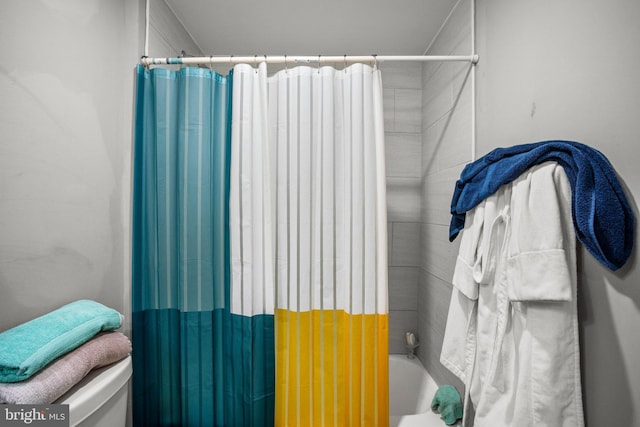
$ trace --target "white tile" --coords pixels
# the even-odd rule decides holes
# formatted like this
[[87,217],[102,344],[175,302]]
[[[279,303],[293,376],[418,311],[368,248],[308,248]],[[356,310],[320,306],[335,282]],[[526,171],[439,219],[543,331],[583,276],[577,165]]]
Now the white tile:
[[418,326],[419,336],[421,344],[418,348],[418,354],[423,364],[439,382],[461,386],[460,381],[440,363],[439,358],[441,352],[452,288],[450,284],[422,270],[419,293]]
[[427,176],[436,172],[438,168],[437,165],[437,158],[436,158],[439,147],[442,142],[442,135],[444,120],[439,120],[423,130],[422,137],[423,144],[422,145],[422,160],[421,164],[422,168],[421,175],[423,179]]
[[449,55],[457,54],[458,55],[466,55],[471,53],[471,34],[470,21],[471,17],[469,3],[468,1],[466,7],[460,8],[452,17],[446,30],[443,35],[443,42],[446,41],[443,45],[443,49],[447,50]]
[[[434,354],[427,355],[426,357],[438,360],[441,352],[444,335],[444,329],[434,328],[429,322],[427,318],[427,313],[425,309],[424,311],[418,311],[418,333],[420,345],[418,348],[418,352],[428,349],[428,352]],[[421,358],[425,357],[424,354],[419,354]],[[445,307],[448,308],[449,302],[448,300]]]
[[163,0],[154,0],[150,10],[151,14],[150,19],[150,30],[154,30],[158,32],[158,37],[163,41],[161,49],[165,49],[167,45],[171,45],[169,50],[158,50],[155,43],[150,40],[150,56],[178,56],[183,49],[189,54],[199,56],[203,54],[183,26],[176,20],[172,10],[167,5]]
[[445,329],[452,288],[451,284],[421,269],[420,284],[418,294],[418,304],[420,327],[425,325],[443,334]]
[[467,63],[453,63],[450,72],[450,78],[453,101],[454,105],[462,102],[462,98],[468,98],[470,101],[471,87],[471,65]]
[[472,137],[471,106],[468,94],[464,93],[461,97],[457,105],[444,119],[441,137],[442,142],[436,155],[437,169],[442,170],[447,169],[467,162],[471,160],[472,150]]
[[467,55],[471,54],[471,34],[470,29],[460,29],[459,33],[456,36],[451,42],[452,48],[448,55]]
[[[426,62],[423,64],[422,81],[422,86],[423,90],[428,87],[428,83],[429,81],[437,71],[442,63],[443,62],[434,61],[430,62]],[[427,94],[423,93],[423,97]]]
[[445,281],[450,282],[452,278],[460,241],[459,237],[453,242],[449,242],[449,225],[425,224],[422,225],[422,237],[421,235],[422,246],[421,267],[431,274]]
[[421,228],[420,223],[393,223],[393,230],[392,253],[391,262],[391,266],[406,267],[416,267],[420,266],[420,241],[421,235],[420,230]]
[[395,116],[395,90],[391,89],[383,88],[383,108],[384,126],[385,132],[392,131],[394,130]]
[[387,264],[391,266],[391,261],[393,234],[393,223],[388,221],[387,224]]
[[420,198],[421,190],[421,178],[410,178],[388,177],[386,180],[387,219],[390,222],[419,222],[421,214],[421,202]]
[[422,139],[420,133],[385,133],[386,167],[386,173],[387,177],[408,177],[419,178],[421,175],[421,153]]
[[394,61],[379,64],[382,76],[382,80],[383,88],[414,89],[421,89],[422,85],[422,64],[415,62],[398,62]]
[[[459,379],[442,364],[439,359],[441,353],[443,340],[444,336],[441,331],[434,330],[428,327],[423,327],[419,328],[420,345],[417,349],[417,354],[423,364],[429,373],[438,384],[448,384],[455,385],[461,394],[464,390],[464,386]],[[419,325],[421,321],[419,318]]]
[[451,218],[450,209],[451,200],[456,182],[463,167],[454,167],[431,174],[425,177],[422,189],[423,193],[421,199],[422,208],[421,213],[422,213],[421,222],[426,223],[448,226]]
[[[435,99],[425,106],[424,111],[423,147],[422,174],[424,176],[445,169],[468,162],[471,157],[472,129],[471,116],[472,110],[470,84],[462,85],[462,80],[458,80],[459,85],[452,109],[445,111],[449,106],[444,99]],[[442,105],[436,105],[441,101]]]
[[423,124],[425,128],[430,127],[450,111],[453,105],[451,90],[449,85],[446,90],[442,90],[436,94],[423,105]]
[[442,92],[450,90],[451,78],[453,68],[452,67],[452,63],[439,62],[423,85],[423,104],[427,103],[434,98],[438,96]]
[[422,128],[422,90],[418,89],[395,89],[395,115],[394,132],[421,132]]
[[418,306],[418,285],[420,277],[420,269],[415,267],[389,267],[389,310],[416,310]]
[[426,83],[424,89],[422,106],[423,112],[422,123],[424,128],[428,128],[443,117],[453,106],[454,100],[451,85],[451,80],[453,69],[451,64],[445,63],[440,65],[436,71]]
[[418,332],[418,315],[416,311],[399,311],[395,310],[389,312],[389,353],[394,354],[399,354],[406,353],[405,334],[408,331],[414,332],[417,336]]
[[466,1],[460,3],[456,8],[449,20],[447,24],[440,33],[435,41],[432,45],[427,53],[431,55],[449,55],[453,50],[470,32],[471,21],[470,6],[470,1]]

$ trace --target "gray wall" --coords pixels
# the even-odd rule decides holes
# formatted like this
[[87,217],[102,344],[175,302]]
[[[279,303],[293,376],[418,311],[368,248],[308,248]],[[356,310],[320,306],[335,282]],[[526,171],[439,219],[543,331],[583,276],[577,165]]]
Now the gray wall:
[[[623,0],[605,2],[572,0],[561,2],[547,1],[477,0],[477,36],[480,59],[477,69],[477,157],[497,147],[549,139],[568,139],[580,141],[599,149],[609,158],[627,187],[627,193],[633,204],[640,195],[640,144],[640,85],[637,78],[640,57],[635,54],[640,37],[640,2]],[[452,376],[442,369],[437,361],[446,312],[441,307],[449,297],[451,276],[457,247],[446,240],[448,201],[455,181],[465,162],[470,160],[469,130],[468,83],[461,84],[464,72],[443,64],[435,67],[425,66],[423,117],[423,264],[419,294],[419,328],[422,341],[432,341],[430,348],[421,348],[420,357],[440,382],[453,382]],[[584,403],[587,425],[594,427],[609,425],[640,426],[640,358],[640,274],[636,250],[625,267],[614,274],[603,267],[583,249],[579,251],[579,295]],[[434,46],[431,53],[445,53],[456,46],[469,29],[465,20],[452,20]],[[453,77],[447,80],[444,69],[452,68]],[[452,103],[461,92],[458,106]]]
[[[628,188],[628,195],[635,204],[640,196],[640,88],[637,71],[640,67],[640,57],[636,54],[640,40],[640,2],[627,0],[542,2],[499,0],[483,0],[478,4],[478,51],[482,58],[478,68],[478,152],[484,153],[497,146],[555,138],[578,140],[596,148],[607,156]],[[640,333],[640,272],[636,250],[627,266],[612,274],[584,250],[580,250],[579,305],[581,320],[585,409],[588,425],[595,427],[607,425],[640,426]]]
[[[144,0],[45,0],[29,2],[8,0],[0,3],[0,135],[0,331],[36,317],[71,301],[82,298],[94,299],[127,314],[123,331],[130,331],[130,240],[131,156],[135,66],[144,49]],[[151,0],[149,52],[153,56],[178,56],[184,48],[189,54],[201,54],[200,50],[162,0]]]
[[[142,43],[141,10],[138,0],[80,0],[72,1],[50,0],[35,1],[5,0],[0,5],[0,181],[0,331],[14,326],[76,299],[91,298],[127,314],[130,310],[130,262],[129,239],[131,129],[133,94],[133,68],[139,56]],[[129,318],[123,330],[129,331]]]
[[[126,315],[122,332],[130,333],[131,292],[130,241],[131,159],[135,66],[144,51],[144,0],[43,0],[39,1],[5,0],[0,3],[0,196],[0,332],[77,299],[89,298],[110,306]],[[189,54],[200,54],[200,50],[162,0],[151,0],[149,51],[151,56],[178,56],[184,48]]]
[[[43,0],[36,2],[5,0],[0,4],[0,177],[0,331],[78,298],[93,298],[128,314],[130,310],[130,174],[133,68],[142,52],[143,2],[136,0]],[[640,3],[630,0],[543,2],[478,0],[477,25],[479,64],[477,69],[478,157],[496,147],[553,138],[576,139],[600,149],[610,159],[627,186],[632,200],[640,194],[639,148],[640,126],[640,85],[635,77],[640,59],[635,53],[640,36]],[[454,181],[470,157],[470,99],[466,68],[460,64],[427,64],[422,71],[411,66],[383,64],[388,165],[391,349],[402,353],[402,332],[417,327],[421,341],[420,358],[440,383],[456,382],[437,362],[450,290],[450,280],[457,247],[446,239],[449,200]],[[580,305],[586,416],[589,425],[640,425],[640,368],[637,363],[640,352],[640,277],[636,254],[622,271],[610,273],[582,249],[580,255]],[[150,55],[166,56],[199,50],[160,0],[152,0]],[[431,53],[468,52],[468,1],[463,3],[432,48]],[[423,155],[419,174],[414,155]]]

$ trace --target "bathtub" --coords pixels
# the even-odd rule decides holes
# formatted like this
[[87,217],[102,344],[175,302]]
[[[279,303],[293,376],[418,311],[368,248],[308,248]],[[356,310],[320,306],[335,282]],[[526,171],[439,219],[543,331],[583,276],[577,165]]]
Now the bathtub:
[[405,355],[395,354],[389,356],[389,399],[390,427],[441,427],[446,425],[439,414],[433,412],[430,407],[431,401],[437,390],[438,386],[422,365],[418,358],[408,359]]

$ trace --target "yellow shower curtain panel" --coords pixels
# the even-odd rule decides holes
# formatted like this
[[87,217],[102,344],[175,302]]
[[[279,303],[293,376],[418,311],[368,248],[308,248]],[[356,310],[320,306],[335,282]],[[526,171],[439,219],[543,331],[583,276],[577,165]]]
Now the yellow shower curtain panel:
[[388,426],[388,314],[349,314],[342,310],[316,310],[301,312],[277,309],[276,317],[276,426],[349,426],[353,427]]

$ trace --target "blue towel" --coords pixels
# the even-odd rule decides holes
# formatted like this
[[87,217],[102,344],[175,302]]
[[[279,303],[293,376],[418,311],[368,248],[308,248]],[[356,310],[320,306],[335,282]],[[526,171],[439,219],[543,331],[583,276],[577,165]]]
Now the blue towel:
[[493,193],[502,185],[513,181],[527,169],[535,165],[550,161],[556,162],[563,167],[572,188],[572,216],[576,234],[578,239],[596,259],[611,270],[617,270],[626,262],[632,251],[635,225],[634,215],[614,170],[610,163],[602,153],[581,143],[570,141],[545,141],[496,149],[465,167],[455,187],[451,205],[451,219],[449,238],[451,242],[464,227],[465,213],[472,209]]
[[432,400],[431,407],[432,410],[439,412],[446,425],[454,425],[458,420],[463,418],[463,402],[456,388],[451,385],[443,385],[438,388]]
[[29,378],[55,359],[80,346],[101,331],[106,331],[119,328],[121,324],[121,315],[116,311],[94,301],[86,300],[81,300],[69,304],[42,316],[8,330],[0,334],[0,382],[9,383],[21,381]]

